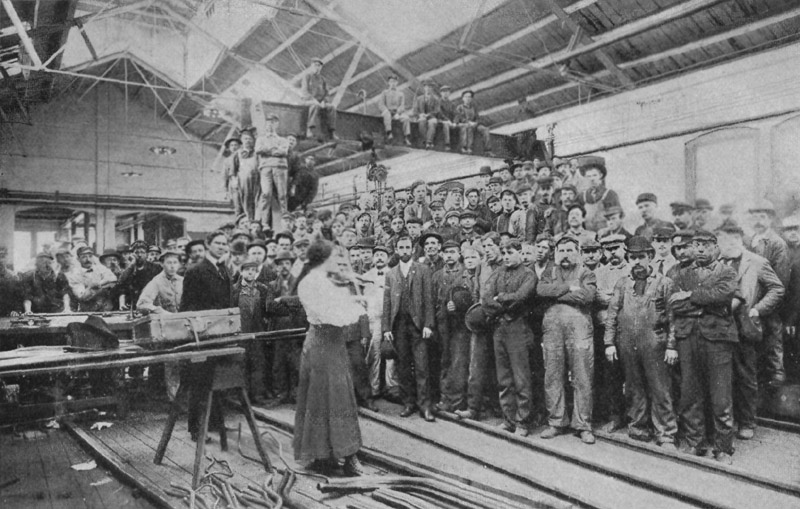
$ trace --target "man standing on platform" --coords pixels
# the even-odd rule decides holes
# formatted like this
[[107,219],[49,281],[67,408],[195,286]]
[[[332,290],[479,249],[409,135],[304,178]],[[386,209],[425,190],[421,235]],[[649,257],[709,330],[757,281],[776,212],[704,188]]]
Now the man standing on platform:
[[594,301],[597,287],[595,274],[580,265],[578,240],[566,234],[556,242],[555,265],[552,270],[545,272],[537,288],[538,295],[550,303],[543,320],[543,345],[545,364],[545,381],[546,403],[549,416],[547,429],[540,434],[541,438],[548,439],[565,433],[570,423],[566,410],[565,383],[567,365],[571,373],[574,390],[574,403],[571,422],[571,427],[580,433],[581,440],[588,445],[596,442],[591,426],[593,402],[592,385],[594,366],[593,332],[591,306]]
[[259,136],[255,145],[255,152],[258,157],[258,166],[260,177],[260,193],[256,215],[256,220],[261,221],[262,225],[276,229],[271,218],[273,193],[275,193],[280,207],[281,216],[288,212],[288,163],[287,158],[289,151],[289,139],[278,135],[279,117],[275,114],[268,114],[266,118],[265,133]]
[[[185,277],[180,307],[181,311],[198,311],[230,308],[231,302],[231,278],[226,267],[224,257],[228,249],[228,238],[223,231],[217,230],[207,235],[206,240],[207,251],[205,260],[187,269]],[[185,382],[191,389],[189,404],[188,429],[193,440],[197,441],[205,407],[204,395],[212,388],[213,377],[209,376],[209,367],[207,363],[190,365]],[[210,409],[209,430],[224,430],[224,419],[221,405],[218,399],[214,398]]]
[[670,327],[667,301],[673,292],[673,284],[670,279],[654,271],[651,261],[655,251],[645,237],[635,236],[629,241],[628,254],[631,270],[616,283],[609,303],[604,338],[606,360],[613,364],[622,364],[625,377],[625,387],[629,396],[628,415],[628,433],[631,438],[646,441],[650,439],[651,422],[656,434],[656,442],[659,446],[675,451],[675,436],[677,432],[677,423],[670,391],[670,378],[669,367],[679,360],[674,332]]
[[756,428],[756,413],[758,401],[758,347],[763,335],[758,329],[760,324],[767,322],[780,304],[785,292],[783,285],[765,258],[745,250],[743,241],[744,231],[732,220],[725,220],[716,231],[720,253],[720,261],[737,271],[739,291],[730,304],[735,316],[739,331],[739,341],[734,350],[734,375],[733,379],[734,417],[738,427],[737,437],[744,440],[752,439]]
[[[790,271],[787,244],[771,226],[776,216],[774,207],[768,200],[762,200],[753,207],[748,210],[755,234],[748,245],[748,249],[754,253],[767,259],[770,265],[785,287],[788,283]],[[779,313],[773,313],[763,319],[763,336],[767,371],[770,385],[781,386],[786,380],[783,358],[783,327]],[[790,302],[786,304],[796,306],[799,304]]]
[[521,246],[519,240],[513,239],[500,244],[504,264],[496,270],[488,280],[486,288],[481,294],[481,302],[484,309],[491,318],[496,320],[493,337],[498,383],[500,390],[499,397],[505,420],[501,425],[502,429],[512,433],[518,429],[522,436],[529,436],[531,427],[532,397],[532,388],[530,362],[530,354],[533,344],[533,335],[530,329],[527,318],[531,301],[536,289],[537,280],[534,272],[522,265]]
[[[681,434],[686,442],[685,452],[692,455],[703,455],[711,444],[716,460],[726,464],[732,464],[733,444],[733,356],[738,337],[731,306],[738,287],[738,277],[734,269],[716,260],[717,240],[713,233],[703,230],[696,230],[692,239],[692,252],[694,260],[688,267],[677,266],[671,271],[675,291],[669,299],[670,310],[674,317],[674,328],[681,368],[680,421]],[[712,417],[714,432],[708,432],[707,416]],[[713,444],[705,443],[708,436],[712,437]]]
[[338,139],[335,133],[337,112],[335,106],[329,102],[328,96],[329,94],[327,83],[321,73],[323,66],[323,61],[315,58],[312,62],[312,72],[304,76],[302,80],[301,88],[304,98],[309,106],[306,137],[310,139],[314,136],[314,130],[317,129],[317,139],[322,142],[322,133],[318,128],[322,126],[323,122],[330,134],[330,138],[334,140]]
[[434,309],[432,283],[432,276],[429,268],[412,260],[413,245],[409,237],[399,237],[396,247],[400,260],[399,264],[388,272],[385,289],[382,330],[386,340],[393,341],[398,354],[398,369],[400,376],[404,405],[401,417],[410,417],[418,408],[426,421],[433,422],[435,419],[432,411],[429,390],[427,341],[433,336],[434,318]]

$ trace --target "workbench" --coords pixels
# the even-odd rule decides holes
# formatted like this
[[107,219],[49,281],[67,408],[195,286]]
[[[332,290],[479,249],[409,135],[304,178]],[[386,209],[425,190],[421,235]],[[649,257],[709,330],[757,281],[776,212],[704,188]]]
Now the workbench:
[[[130,312],[106,312],[104,313],[67,313],[27,315],[18,317],[0,317],[0,351],[10,350],[22,346],[65,345],[67,340],[67,324],[75,322],[85,322],[89,315],[98,315],[104,320],[119,339],[133,339],[132,333],[134,326],[140,318],[132,316]],[[19,324],[19,320],[27,320],[31,324]]]

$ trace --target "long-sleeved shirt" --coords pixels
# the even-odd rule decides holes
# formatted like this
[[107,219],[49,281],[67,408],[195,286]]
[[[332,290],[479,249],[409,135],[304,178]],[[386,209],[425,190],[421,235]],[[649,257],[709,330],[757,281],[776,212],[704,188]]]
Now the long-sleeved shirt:
[[786,243],[774,230],[770,229],[763,234],[754,236],[749,244],[749,250],[767,259],[780,280],[786,286],[788,282],[790,272],[789,265],[788,248]]
[[418,116],[422,114],[428,115],[430,117],[438,117],[440,113],[440,103],[438,97],[432,94],[428,96],[422,95],[417,97],[414,102],[413,113],[414,116]]
[[69,283],[65,275],[61,273],[56,274],[53,270],[43,274],[36,271],[32,271],[23,275],[21,279],[23,299],[31,302],[31,311],[34,313],[55,313],[64,311],[64,295],[70,294],[70,288]]
[[162,269],[157,265],[153,263],[145,261],[142,267],[134,264],[126,268],[120,276],[117,286],[117,293],[124,294],[129,304],[133,304],[137,302],[142,291],[149,282],[160,273]]
[[320,102],[327,99],[328,93],[327,83],[324,77],[320,74],[311,74],[305,76],[302,81],[301,88],[303,95],[308,99],[314,99]]
[[537,282],[535,273],[521,264],[515,267],[502,266],[495,270],[487,282],[486,290],[481,293],[481,302],[485,310],[495,316],[501,315],[510,321],[521,317],[530,307],[525,305],[531,302],[536,290]]
[[163,271],[148,283],[142,291],[136,304],[137,309],[146,310],[152,312],[158,312],[163,311],[171,313],[175,313],[179,311],[181,298],[183,291],[183,276],[176,275],[170,278]]
[[597,293],[595,299],[595,303],[602,308],[607,308],[614,291],[615,286],[620,279],[627,276],[630,271],[628,264],[623,260],[620,264],[614,265],[610,263],[606,265],[597,268],[595,272],[597,283]]
[[455,122],[458,123],[474,122],[479,123],[480,121],[480,115],[478,110],[474,102],[469,105],[463,103],[458,105],[456,108]]
[[364,307],[357,302],[347,287],[335,285],[327,276],[325,271],[318,268],[310,271],[303,279],[298,286],[298,295],[307,315],[308,322],[313,325],[330,325],[342,327],[358,323],[360,318],[365,312]]
[[[565,270],[558,265],[554,265],[551,270],[545,271],[537,287],[538,296],[548,301],[551,305],[556,303],[565,304],[578,308],[588,313],[595,298],[597,290],[597,282],[595,274],[584,267],[577,266],[570,270]],[[571,290],[570,286],[577,286],[577,290]]]
[[[462,286],[470,291],[470,295],[474,298],[478,284],[476,271],[470,274],[461,264],[456,264],[451,270],[446,266],[441,270],[435,273],[433,279],[433,288],[437,321],[440,326],[447,326],[446,319],[448,316],[447,304],[450,300],[451,290],[457,287]],[[463,326],[463,319],[461,323]]]
[[393,112],[399,114],[405,112],[405,95],[402,91],[395,89],[386,89],[381,94],[379,104],[379,108],[382,113],[386,111]]
[[288,169],[289,140],[287,138],[274,134],[258,136],[255,146],[255,151],[258,156],[258,168],[269,167],[278,167]]
[[644,295],[636,295],[634,288],[635,281],[630,274],[619,279],[615,285],[608,306],[608,313],[605,322],[604,345],[615,346],[618,341],[633,343],[640,341],[656,341],[666,336],[668,349],[676,349],[676,340],[674,332],[669,325],[668,299],[673,292],[673,283],[670,279],[652,270],[646,281]]

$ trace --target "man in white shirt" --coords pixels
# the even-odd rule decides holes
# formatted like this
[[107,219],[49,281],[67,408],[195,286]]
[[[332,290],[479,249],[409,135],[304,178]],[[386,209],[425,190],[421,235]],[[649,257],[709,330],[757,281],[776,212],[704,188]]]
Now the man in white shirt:
[[93,249],[87,246],[78,249],[78,258],[81,266],[79,283],[71,287],[78,302],[78,311],[111,311],[113,307],[111,292],[117,281],[117,277],[108,268],[97,262]]

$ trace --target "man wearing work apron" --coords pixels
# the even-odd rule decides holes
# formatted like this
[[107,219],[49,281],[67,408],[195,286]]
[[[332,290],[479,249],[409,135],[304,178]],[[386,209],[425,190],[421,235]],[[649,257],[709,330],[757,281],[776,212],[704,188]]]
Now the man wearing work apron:
[[605,183],[607,172],[604,158],[597,156],[582,156],[577,159],[579,170],[589,183],[590,187],[578,195],[578,203],[582,205],[586,212],[585,228],[596,232],[606,227],[605,211],[612,207],[620,207],[620,202],[616,192],[606,187]]

